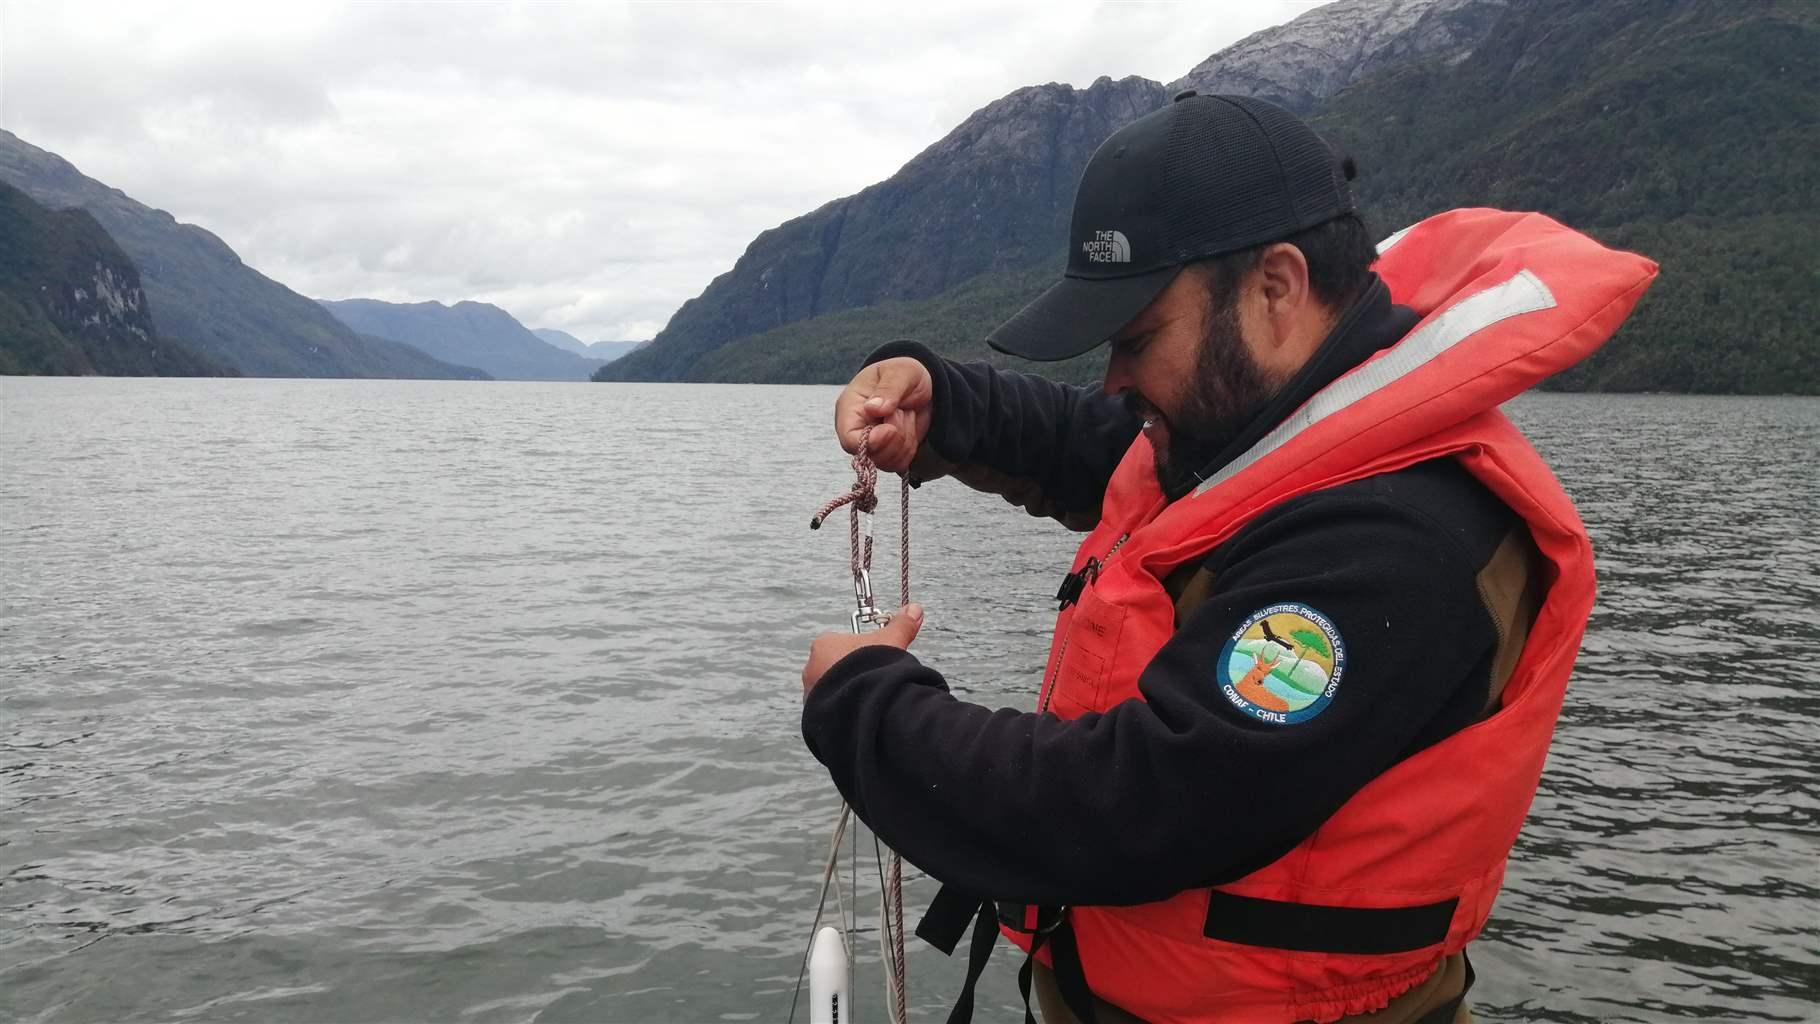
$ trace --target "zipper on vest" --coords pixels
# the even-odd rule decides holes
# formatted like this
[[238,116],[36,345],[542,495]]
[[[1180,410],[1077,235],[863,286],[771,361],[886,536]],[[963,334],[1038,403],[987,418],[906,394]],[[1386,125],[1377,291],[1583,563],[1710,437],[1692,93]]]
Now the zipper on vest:
[[[1090,557],[1080,570],[1067,574],[1056,597],[1064,610],[1077,601],[1088,585],[1094,581],[1104,567],[1129,538],[1130,534],[1126,532],[1118,538],[1102,559]],[[1049,705],[1053,688],[1068,646],[1068,636],[1064,634],[1054,662],[1054,667],[1041,688],[1037,713],[1045,713]]]

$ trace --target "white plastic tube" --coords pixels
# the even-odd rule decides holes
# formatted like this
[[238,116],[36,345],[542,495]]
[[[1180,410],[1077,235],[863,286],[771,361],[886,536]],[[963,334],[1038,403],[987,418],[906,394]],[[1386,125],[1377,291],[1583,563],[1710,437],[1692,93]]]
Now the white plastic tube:
[[809,972],[811,997],[809,1015],[809,1024],[838,1024],[851,1019],[849,991],[848,955],[840,932],[835,927],[825,926],[816,934],[810,955]]

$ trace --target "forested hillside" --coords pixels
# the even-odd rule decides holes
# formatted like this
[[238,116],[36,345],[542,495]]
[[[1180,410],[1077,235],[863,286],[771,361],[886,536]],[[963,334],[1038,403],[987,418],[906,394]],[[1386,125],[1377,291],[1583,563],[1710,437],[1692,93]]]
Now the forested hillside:
[[[1662,264],[1662,276],[1634,317],[1607,348],[1551,385],[1562,388],[1740,393],[1820,393],[1820,86],[1820,3],[1720,3],[1715,0],[1534,0],[1520,4],[1437,3],[1427,16],[1447,15],[1444,32],[1431,26],[1424,58],[1389,65],[1325,99],[1307,100],[1313,125],[1357,160],[1362,174],[1354,184],[1372,227],[1381,235],[1434,212],[1468,204],[1541,210],[1616,246],[1642,251]],[[744,333],[685,354],[660,335],[640,364],[625,359],[622,377],[662,367],[661,378],[827,383],[846,379],[862,355],[892,337],[912,337],[960,357],[987,357],[982,337],[1056,277],[1065,238],[1065,206],[1040,243],[1020,242],[1021,261],[1007,261],[932,294],[889,297]],[[1074,380],[1098,372],[1092,358],[1040,370]],[[1250,39],[1230,49],[1256,63],[1261,43]],[[1468,55],[1441,46],[1448,39],[1474,43]],[[906,243],[899,258],[913,264],[924,251]],[[1194,73],[1218,82],[1217,58]],[[1283,90],[1282,82],[1259,80],[1259,91]]]
[[227,372],[178,342],[158,334],[135,266],[93,218],[81,210],[48,210],[16,188],[0,183],[0,374],[213,376]]

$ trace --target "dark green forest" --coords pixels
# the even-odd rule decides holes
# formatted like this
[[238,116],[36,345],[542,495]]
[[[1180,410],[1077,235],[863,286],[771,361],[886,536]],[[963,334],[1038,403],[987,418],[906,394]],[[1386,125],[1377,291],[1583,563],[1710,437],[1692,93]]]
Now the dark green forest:
[[1515,18],[1462,65],[1414,67],[1372,79],[1336,97],[1313,121],[1324,134],[1359,160],[1361,200],[1386,230],[1457,205],[1540,210],[1615,246],[1648,254],[1663,270],[1631,321],[1605,349],[1551,384],[1569,390],[1820,393],[1820,113],[1820,6],[1814,3],[1646,5],[1664,17],[1637,17],[1629,4],[1588,4],[1571,19]]

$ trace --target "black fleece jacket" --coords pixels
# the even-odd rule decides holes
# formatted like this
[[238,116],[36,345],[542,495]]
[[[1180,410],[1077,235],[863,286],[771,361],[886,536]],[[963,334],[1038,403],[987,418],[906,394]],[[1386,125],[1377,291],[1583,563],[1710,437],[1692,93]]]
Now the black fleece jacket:
[[[1516,516],[1452,460],[1437,460],[1300,497],[1262,514],[1206,558],[1214,589],[1140,675],[1140,699],[1073,719],[966,704],[951,696],[941,676],[908,652],[866,647],[835,664],[804,702],[803,737],[863,821],[915,864],[945,883],[1001,900],[1050,905],[1135,904],[1239,878],[1287,853],[1369,781],[1399,761],[1473,722],[1485,712],[1497,633],[1476,579]],[[919,346],[899,342],[872,356],[914,355],[936,380],[928,460],[1078,529],[1094,522],[1110,475],[1139,426],[1122,402],[1100,391],[938,358]],[[1318,715],[1296,724],[1263,723],[1223,693],[1222,650],[1233,633],[1257,612],[1279,602],[1308,605],[1329,617],[1346,650],[1342,683]],[[1406,333],[1417,319],[1376,282],[1346,312],[1307,368],[1203,474],[1211,473],[1243,451],[1322,387]]]

